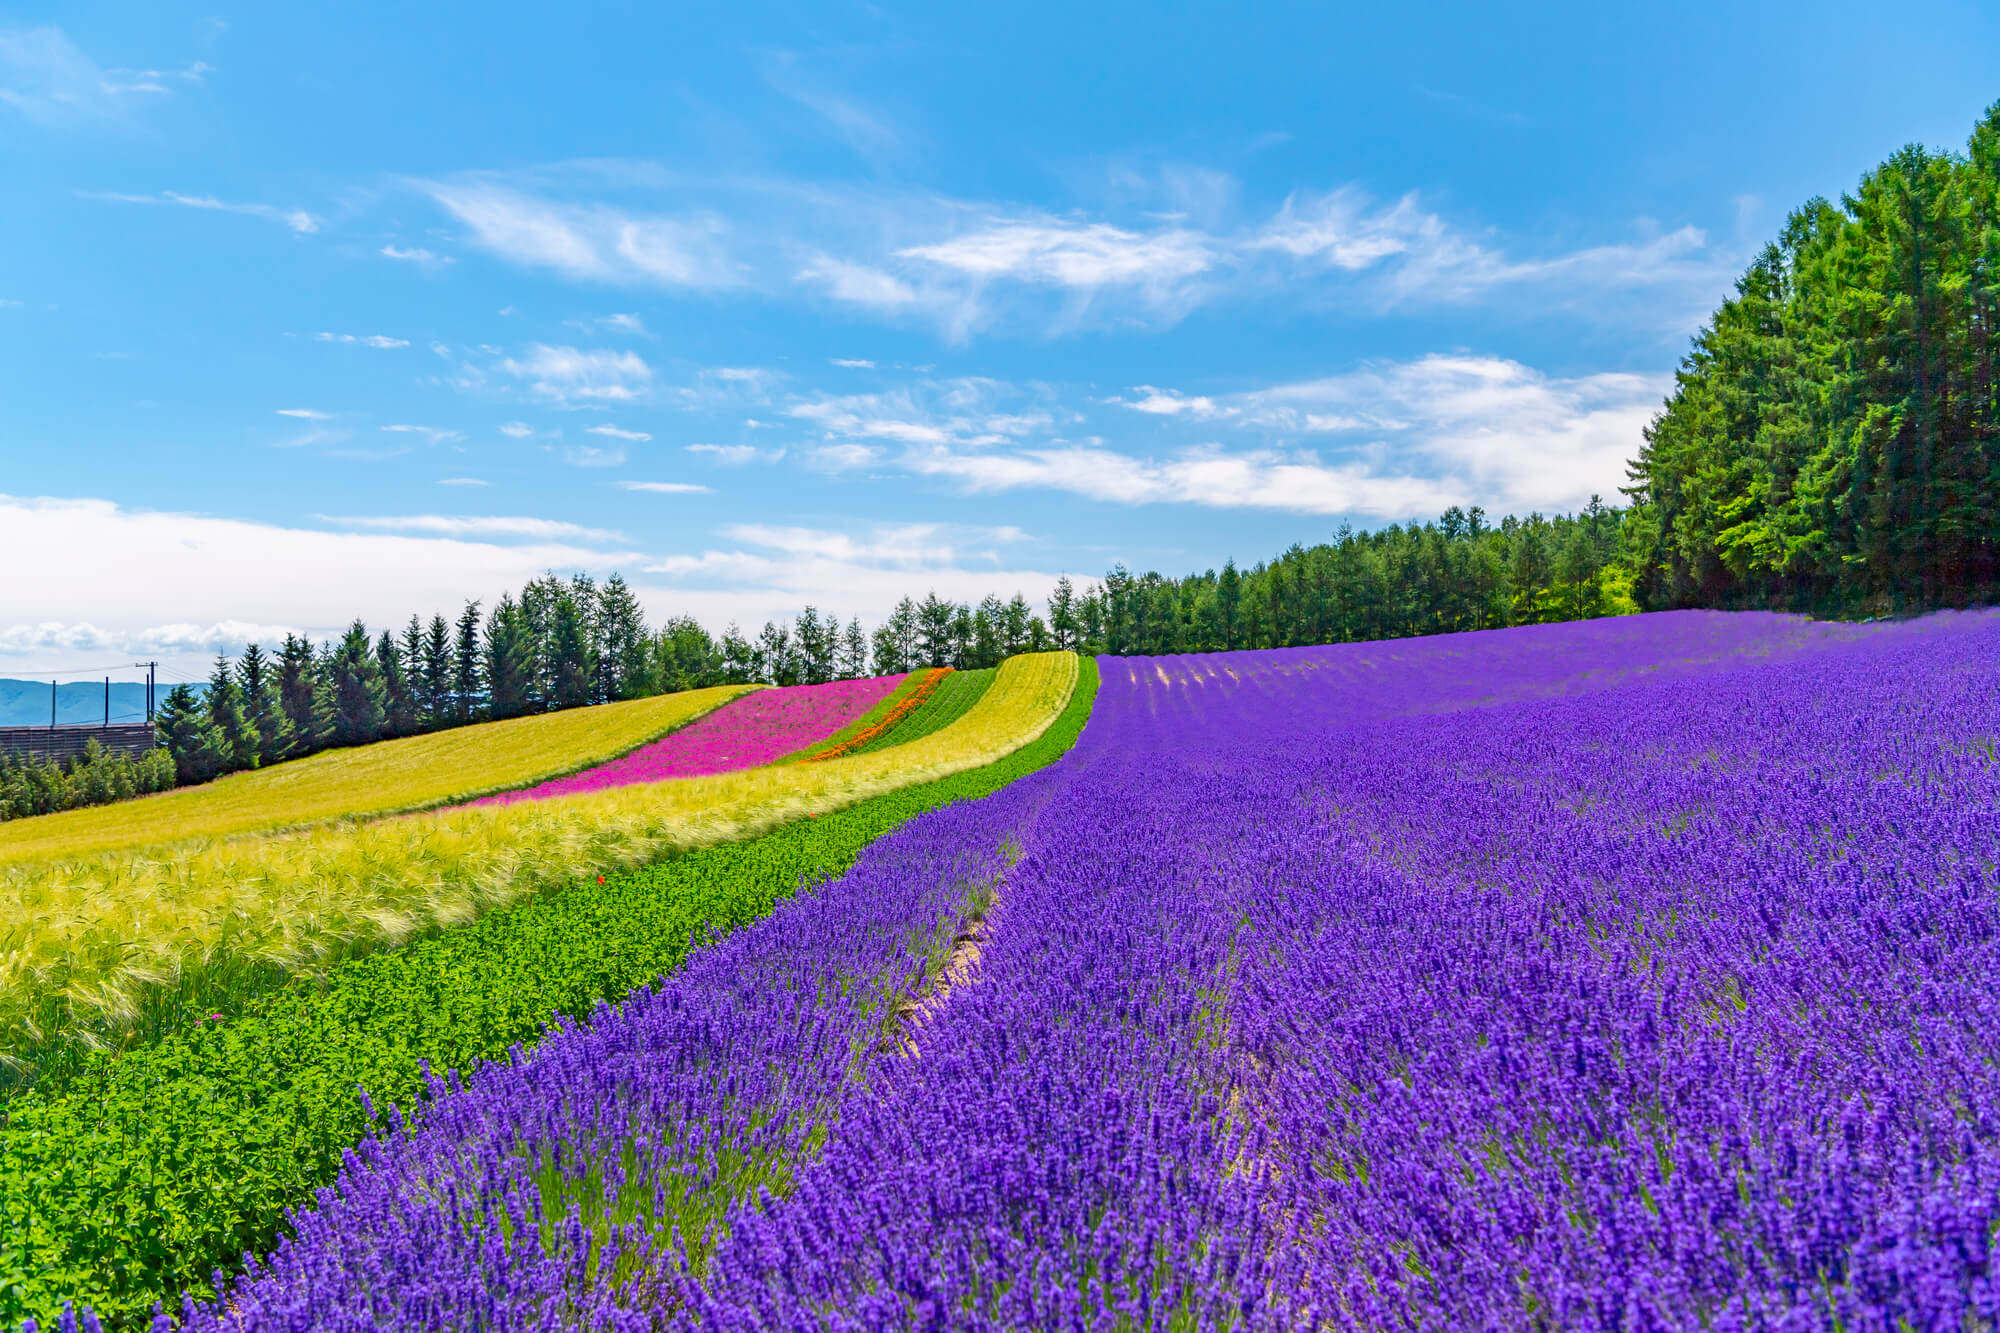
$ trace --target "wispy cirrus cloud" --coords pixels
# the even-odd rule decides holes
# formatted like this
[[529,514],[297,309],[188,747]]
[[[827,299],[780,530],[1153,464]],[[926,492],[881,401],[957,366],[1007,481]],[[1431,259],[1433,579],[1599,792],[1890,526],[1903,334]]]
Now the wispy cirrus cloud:
[[730,444],[697,443],[684,446],[685,451],[703,457],[720,466],[737,467],[760,461],[771,462],[781,461],[788,451],[782,446],[767,449],[747,444]]
[[340,527],[375,531],[416,533],[441,536],[576,541],[599,543],[629,541],[625,535],[613,530],[529,516],[472,516],[417,514],[393,516],[343,516],[315,515],[319,521]]
[[649,442],[653,438],[650,433],[622,428],[614,425],[601,425],[586,428],[587,433],[629,442]]
[[360,335],[322,331],[312,335],[316,341],[339,344],[356,345],[385,350],[404,348],[410,346],[409,340],[380,334]]
[[58,27],[46,26],[30,28],[0,28],[0,107],[6,107],[33,122],[52,128],[72,128],[125,121],[134,107],[200,83],[213,68],[200,60],[176,67],[148,69],[101,68]]
[[573,446],[564,450],[563,458],[566,463],[581,468],[605,468],[623,465],[628,460],[624,448],[603,448],[592,446]]
[[634,214],[601,204],[569,204],[543,199],[494,181],[471,180],[454,182],[420,182],[418,186],[468,229],[470,240],[484,250],[524,266],[553,270],[573,278],[608,283],[713,289],[742,285],[744,277],[727,246],[728,226],[716,215],[663,216]]
[[456,430],[422,425],[399,423],[383,425],[380,429],[387,433],[421,436],[428,444],[450,443],[464,439],[463,434]]
[[561,406],[598,405],[639,401],[651,393],[655,372],[641,357],[631,351],[582,350],[572,346],[533,344],[524,356],[501,359],[499,370],[524,383],[534,395]]
[[456,262],[452,256],[443,255],[423,247],[399,247],[393,244],[385,244],[376,252],[381,256],[395,261],[428,266],[446,265]]
[[[1556,250],[1500,241],[1490,230],[1453,223],[1414,192],[1384,202],[1355,183],[1295,191],[1260,213],[1227,174],[1188,166],[1119,172],[1112,215],[955,199],[885,186],[828,186],[773,179],[688,177],[643,164],[595,163],[418,185],[469,228],[469,240],[504,259],[594,282],[750,294],[827,303],[897,324],[929,325],[955,343],[992,328],[1062,333],[1088,327],[1173,324],[1204,305],[1274,301],[1370,312],[1534,298],[1534,310],[1629,319],[1631,293],[1647,292],[1673,322],[1725,290],[1742,256],[1715,246],[1701,229],[1637,223],[1630,238]],[[648,195],[670,193],[674,210],[646,207]]]
[[708,494],[713,492],[709,486],[693,483],[648,481],[640,480],[621,480],[616,483],[617,488],[631,492],[662,494]]
[[229,202],[207,195],[192,195],[174,191],[162,191],[155,194],[137,194],[116,192],[78,191],[79,197],[108,202],[141,205],[170,205],[206,211],[240,215],[281,223],[298,235],[312,235],[320,230],[321,220],[307,210],[250,202]]

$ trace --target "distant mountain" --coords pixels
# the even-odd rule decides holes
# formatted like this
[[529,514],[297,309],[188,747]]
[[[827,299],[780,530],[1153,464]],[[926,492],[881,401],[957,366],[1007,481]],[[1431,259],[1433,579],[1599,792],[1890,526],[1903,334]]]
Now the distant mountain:
[[[50,722],[51,685],[46,681],[0,679],[0,726],[47,726]],[[103,682],[82,681],[62,684],[55,689],[55,720],[59,725],[98,724],[105,719],[105,688]],[[145,682],[113,682],[110,687],[111,722],[140,722],[145,720]],[[156,703],[163,698],[168,687],[162,684],[157,687]]]

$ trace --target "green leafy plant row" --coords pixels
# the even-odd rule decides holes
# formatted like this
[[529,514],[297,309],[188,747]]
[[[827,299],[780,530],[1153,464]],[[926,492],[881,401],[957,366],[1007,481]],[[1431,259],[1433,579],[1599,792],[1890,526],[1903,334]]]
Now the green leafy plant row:
[[912,742],[948,726],[973,707],[992,684],[996,671],[989,669],[956,671],[943,679],[928,698],[892,729],[855,749],[852,753],[861,754]]
[[465,1071],[536,1039],[557,1015],[582,1015],[680,967],[689,949],[752,921],[800,888],[842,872],[869,842],[928,809],[985,794],[1060,757],[1082,729],[1097,689],[1096,665],[1085,658],[1068,705],[1038,738],[999,761],[781,827],[755,840],[691,851],[668,861],[532,900],[397,951],[358,958],[336,968],[321,985],[295,985],[259,1001],[239,1016],[170,1035],[153,1045],[97,1058],[56,1094],[33,1089],[10,1104],[0,1135],[0,1327],[54,1317],[66,1299],[93,1306],[110,1326],[138,1324],[151,1309],[271,1246],[287,1210],[305,1203],[370,1127],[358,1092],[364,1088],[382,1117],[421,1098],[425,1069]]

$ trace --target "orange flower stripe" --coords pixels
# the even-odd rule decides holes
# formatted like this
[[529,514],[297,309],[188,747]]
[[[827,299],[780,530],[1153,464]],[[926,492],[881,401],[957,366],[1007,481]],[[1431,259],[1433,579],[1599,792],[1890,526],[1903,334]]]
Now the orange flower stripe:
[[808,757],[802,762],[814,762],[841,757],[867,744],[892,729],[924,702],[944,678],[951,673],[952,668],[931,668],[926,678],[897,704],[882,719],[836,746]]

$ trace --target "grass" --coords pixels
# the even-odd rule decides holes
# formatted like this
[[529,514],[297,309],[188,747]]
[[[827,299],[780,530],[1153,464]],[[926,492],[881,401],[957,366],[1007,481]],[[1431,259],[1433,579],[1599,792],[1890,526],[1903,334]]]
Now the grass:
[[892,729],[857,748],[854,753],[863,755],[917,741],[953,724],[977,704],[994,682],[995,669],[954,672],[944,678],[926,700]]
[[902,747],[822,762],[678,779],[502,806],[462,807],[364,824],[340,824],[289,834],[189,841],[167,854],[145,849],[68,860],[0,865],[0,1058],[21,1077],[52,1054],[124,1043],[128,1034],[163,1030],[211,1008],[224,1009],[300,975],[313,975],[349,957],[462,923],[576,877],[634,868],[680,851],[752,837],[787,822],[836,810],[881,793],[992,763],[1038,737],[1065,707],[1079,674],[1075,654],[1046,652],[1009,659],[979,702],[951,725]]
[[102,851],[297,828],[339,819],[414,811],[532,784],[611,760],[699,718],[749,688],[726,686],[480,724],[333,751],[134,800],[0,824],[0,862],[69,858]]

